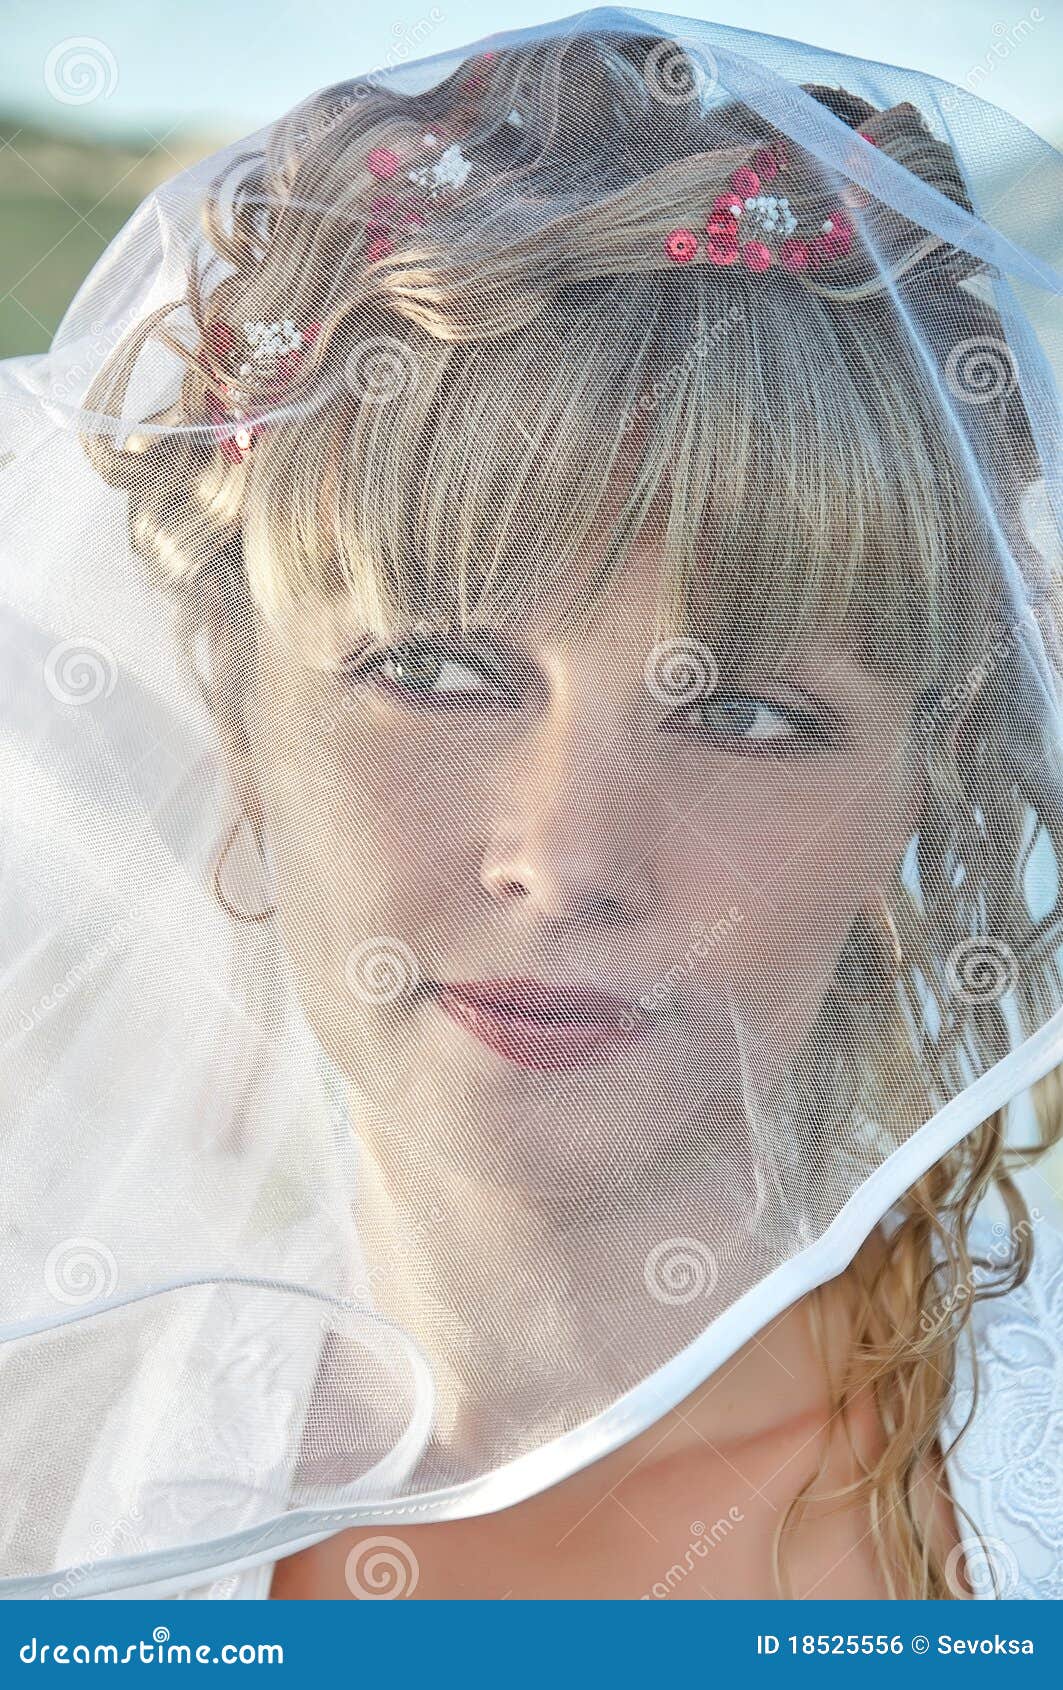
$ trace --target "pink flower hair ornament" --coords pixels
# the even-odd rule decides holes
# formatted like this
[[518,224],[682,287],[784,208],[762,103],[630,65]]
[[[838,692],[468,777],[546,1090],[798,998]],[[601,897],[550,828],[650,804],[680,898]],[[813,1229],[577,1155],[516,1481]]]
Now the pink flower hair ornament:
[[[442,128],[422,135],[422,145],[429,155],[429,162],[406,169],[402,193],[394,191],[396,179],[408,161],[391,147],[371,147],[365,158],[366,171],[382,186],[371,202],[366,227],[366,261],[368,265],[395,252],[397,233],[423,224],[426,205],[463,186],[472,166],[451,134],[464,131],[472,121],[471,113],[459,110],[449,132]],[[271,323],[244,322],[243,331],[248,350],[238,368],[238,376],[251,375],[256,364],[270,366],[264,385],[267,399],[280,398],[322,325],[314,322],[299,330],[291,318]],[[250,411],[251,396],[235,382],[221,380],[219,388],[208,389],[204,405],[222,456],[236,467],[244,462],[264,424]],[[206,337],[212,357],[226,365],[232,359],[238,336],[231,325],[219,319],[209,324]],[[478,93],[484,85],[486,71],[475,67],[467,86]],[[507,121],[520,121],[515,110]],[[485,61],[495,56],[489,53],[481,56]]]
[[[806,236],[796,234],[797,222],[787,197],[763,192],[764,184],[773,180],[787,165],[784,145],[780,141],[755,152],[750,165],[739,166],[729,177],[729,189],[715,197],[706,220],[704,243],[690,227],[673,228],[664,239],[664,251],[674,263],[688,263],[697,257],[703,246],[706,260],[721,267],[740,264],[753,273],[762,273],[776,266],[792,272],[819,269],[830,261],[849,252],[854,232],[852,222],[840,205],[831,207],[816,233]],[[877,145],[864,131],[856,131],[872,145]]]

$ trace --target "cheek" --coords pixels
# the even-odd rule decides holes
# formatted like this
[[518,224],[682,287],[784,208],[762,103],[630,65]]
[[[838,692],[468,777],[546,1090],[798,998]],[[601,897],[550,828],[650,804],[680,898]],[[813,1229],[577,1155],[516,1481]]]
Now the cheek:
[[673,925],[678,950],[694,919],[705,925],[694,977],[702,988],[724,993],[734,1015],[754,1038],[793,1045],[803,1040],[828,989],[857,914],[878,889],[893,890],[913,828],[912,789],[872,774],[867,767],[840,768],[835,764],[821,776],[811,771],[803,783],[762,777],[728,781],[700,813],[697,828],[684,828],[671,838],[673,853],[662,872],[675,892]]
[[426,942],[438,943],[448,934],[448,918],[454,904],[458,853],[468,873],[466,842],[473,828],[482,773],[450,766],[442,779],[438,752],[421,745],[417,736],[382,735],[363,721],[342,720],[333,732],[301,739],[277,725],[269,760],[267,823],[277,868],[277,910],[286,948],[314,1023],[327,1039],[330,1026],[350,1034],[350,1023],[410,994],[428,960],[422,953]]

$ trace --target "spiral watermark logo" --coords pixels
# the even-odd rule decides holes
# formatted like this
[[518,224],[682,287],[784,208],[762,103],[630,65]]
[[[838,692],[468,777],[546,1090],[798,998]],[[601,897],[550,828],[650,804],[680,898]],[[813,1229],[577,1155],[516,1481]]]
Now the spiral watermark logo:
[[944,366],[946,382],[951,393],[962,402],[980,404],[996,400],[1013,391],[1018,379],[1014,356],[1006,342],[996,337],[986,335],[965,338],[951,349]]
[[105,645],[90,639],[78,638],[64,641],[51,649],[45,660],[43,668],[45,683],[50,693],[62,704],[83,705],[112,694],[117,680],[117,662],[112,652]]
[[361,1001],[378,1005],[393,1002],[414,989],[419,979],[419,967],[414,953],[404,941],[389,935],[377,935],[363,941],[348,953],[345,965],[345,977],[348,988]]
[[63,40],[51,49],[44,64],[44,83],[50,95],[62,103],[72,105],[88,104],[100,97],[109,98],[117,88],[119,73],[115,56],[104,42],[92,37],[71,37]]
[[949,989],[957,996],[971,1004],[995,1002],[1014,988],[1017,976],[1017,960],[1013,951],[1004,941],[985,936],[979,936],[962,942],[951,951],[947,959],[947,974]]
[[1011,1546],[996,1537],[983,1540],[966,1539],[956,1544],[947,1557],[944,1570],[948,1587],[958,1599],[968,1595],[961,1576],[964,1571],[975,1595],[1006,1599],[1013,1596],[1019,1585],[1019,1567],[1017,1558]]
[[419,1566],[413,1551],[400,1539],[388,1536],[374,1536],[355,1546],[347,1556],[345,1564],[345,1580],[353,1596],[359,1599],[387,1600],[411,1596],[419,1580]]
[[645,681],[650,694],[663,704],[674,705],[687,703],[715,689],[719,678],[718,667],[712,651],[701,641],[688,637],[677,637],[656,645],[648,655],[645,667]]
[[360,402],[379,404],[389,403],[412,389],[416,384],[418,372],[416,360],[410,348],[397,337],[381,336],[363,340],[353,347],[345,360],[345,380],[351,391]]
[[113,1294],[118,1282],[118,1268],[115,1256],[107,1245],[97,1240],[85,1237],[75,1237],[63,1241],[50,1251],[44,1266],[44,1282],[49,1292],[56,1300],[71,1306],[78,1306]]
[[643,67],[644,79],[653,99],[665,104],[689,104],[717,86],[719,81],[718,65],[712,53],[702,44],[681,37],[659,41],[648,54]]
[[649,1252],[644,1265],[644,1280],[651,1297],[656,1301],[671,1304],[686,1304],[711,1295],[718,1281],[718,1268],[714,1252],[700,1239],[680,1236],[664,1240]]

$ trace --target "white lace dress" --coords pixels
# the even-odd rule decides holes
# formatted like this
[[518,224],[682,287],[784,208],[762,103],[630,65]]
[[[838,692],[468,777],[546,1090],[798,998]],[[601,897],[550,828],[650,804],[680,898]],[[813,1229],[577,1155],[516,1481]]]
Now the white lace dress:
[[[973,1420],[946,1463],[969,1578],[979,1598],[1063,1600],[1063,1238],[1053,1218],[1037,1225],[1034,1263],[1027,1281],[1006,1296],[976,1300],[969,1335],[979,1356],[979,1392]],[[188,1598],[268,1598],[275,1558],[250,1567],[218,1574],[191,1587],[160,1594]],[[972,1400],[970,1344],[963,1344],[958,1357],[956,1389],[941,1429],[946,1447],[967,1418]],[[975,1252],[994,1261],[1001,1259],[1009,1241],[1004,1227],[981,1214],[972,1229],[971,1242]],[[968,1522],[973,1521],[981,1534],[982,1544]],[[989,1276],[976,1269],[978,1281]]]
[[[1034,1262],[1028,1280],[1004,1297],[976,1301],[972,1316],[972,1337],[979,1357],[979,1394],[972,1422],[947,1464],[954,1501],[964,1506],[986,1541],[981,1561],[974,1535],[959,1521],[976,1595],[992,1597],[995,1571],[999,1599],[1063,1600],[1063,1236],[1053,1218],[1038,1224]],[[950,1437],[962,1426],[972,1404],[970,1350],[961,1353],[956,1389],[944,1429]],[[1003,1228],[986,1225],[990,1249],[1009,1242]]]

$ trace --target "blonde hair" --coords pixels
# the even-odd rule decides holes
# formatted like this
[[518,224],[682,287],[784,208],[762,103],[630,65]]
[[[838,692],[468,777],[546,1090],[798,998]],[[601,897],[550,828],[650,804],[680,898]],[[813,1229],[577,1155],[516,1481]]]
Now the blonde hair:
[[[998,996],[934,993],[934,961],[982,943],[1018,958],[1015,1014],[1025,1036],[1059,1007],[1058,913],[1032,918],[1022,894],[1023,868],[1044,833],[1060,855],[1055,725],[1012,612],[993,533],[980,511],[964,452],[896,298],[901,277],[928,337],[1004,336],[995,312],[957,284],[978,265],[887,211],[882,229],[891,272],[870,279],[859,243],[822,273],[755,275],[667,258],[664,237],[697,216],[776,132],[745,107],[703,108],[656,99],[643,68],[660,41],[598,32],[504,51],[480,61],[474,98],[467,65],[418,96],[350,82],[322,92],[273,127],[265,154],[244,155],[211,186],[204,232],[231,272],[209,291],[198,273],[180,303],[196,329],[190,347],[154,312],[95,381],[89,407],[118,416],[136,359],[149,336],[161,338],[185,363],[179,402],[138,439],[85,438],[99,474],[129,493],[133,543],[196,624],[205,619],[232,662],[211,704],[232,713],[248,622],[350,603],[355,621],[387,633],[422,619],[514,618],[560,601],[560,587],[623,468],[630,478],[588,597],[604,592],[645,524],[660,522],[668,571],[657,632],[703,639],[723,665],[748,653],[780,662],[812,632],[855,632],[864,662],[885,675],[925,679],[922,731],[913,741],[929,793],[919,830],[920,901],[897,888],[889,913],[903,959],[899,988],[855,998],[837,980],[825,994],[799,1087],[803,1148],[826,1225],[838,1147],[825,1130],[830,1116],[848,1123],[852,1163],[873,1166],[968,1082],[1013,1047]],[[871,1389],[886,1437],[879,1459],[840,1499],[869,1499],[880,1563],[893,1596],[939,1599],[958,1590],[917,1518],[911,1491],[919,1459],[932,1456],[973,1301],[1022,1283],[1033,1261],[1027,1206],[1011,1174],[1062,1136],[1061,1076],[1054,1070],[1031,1089],[1039,1142],[1023,1153],[1005,1146],[1006,1110],[996,1110],[908,1189],[881,1257],[861,1249],[842,1278],[856,1334],[845,1376],[832,1384],[835,1429],[858,1394]],[[211,323],[280,318],[322,325],[303,366],[294,412],[277,414],[243,465],[230,464],[198,421],[226,374],[213,349]],[[381,185],[365,166],[370,148],[423,152],[423,133],[458,118],[478,176],[370,263],[364,238]],[[992,499],[1056,677],[1061,673],[1057,581],[1042,574],[1019,505],[1041,472],[1021,397],[1014,391],[964,421],[992,429]],[[880,112],[841,90],[808,89],[905,166],[969,209],[956,161],[909,104]],[[1002,1193],[1015,1233],[1016,1255],[973,1294],[967,1223],[990,1186]],[[837,192],[791,142],[786,191],[796,211],[822,217]],[[873,934],[858,920],[849,963],[879,984]],[[931,992],[941,1023],[919,1060],[910,1029]],[[359,389],[384,367],[394,391],[380,404]],[[811,1479],[779,1525],[775,1573],[786,1525],[806,1504]],[[959,701],[963,719],[955,748],[944,731]]]

